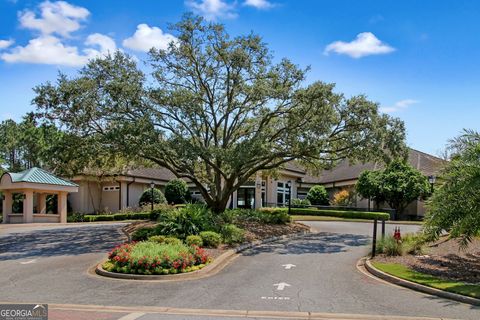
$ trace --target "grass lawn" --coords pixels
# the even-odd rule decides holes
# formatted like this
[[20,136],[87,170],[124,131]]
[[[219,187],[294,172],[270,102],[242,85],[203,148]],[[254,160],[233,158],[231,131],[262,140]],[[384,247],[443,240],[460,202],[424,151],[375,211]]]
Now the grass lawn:
[[[338,217],[324,216],[320,216],[298,215],[293,215],[291,216],[294,222],[295,221],[337,221],[358,222],[364,222],[371,223],[372,221],[373,220],[362,219],[344,218]],[[386,221],[387,224],[391,223],[400,224],[416,225],[420,225],[423,223],[420,221]]]
[[480,285],[475,285],[458,282],[451,280],[445,280],[430,275],[417,272],[410,269],[403,265],[394,263],[382,263],[373,261],[372,263],[376,268],[394,276],[407,280],[431,287],[442,290],[459,294],[476,298],[480,298]]

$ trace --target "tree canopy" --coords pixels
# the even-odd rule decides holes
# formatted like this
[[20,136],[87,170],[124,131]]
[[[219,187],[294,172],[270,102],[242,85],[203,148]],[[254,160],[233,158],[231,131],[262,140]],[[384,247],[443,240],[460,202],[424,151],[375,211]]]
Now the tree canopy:
[[7,170],[15,172],[30,168],[35,166],[40,167],[50,164],[51,154],[54,147],[62,137],[62,133],[53,125],[49,124],[39,124],[36,119],[34,113],[28,113],[23,117],[22,121],[17,123],[13,120],[5,120],[0,123],[0,165]]
[[395,209],[397,215],[401,215],[409,204],[413,201],[430,194],[430,186],[426,176],[403,160],[392,160],[383,171],[366,171],[361,174],[356,185],[357,192],[364,198],[368,198],[377,202],[385,201],[391,208]]
[[334,85],[317,81],[305,86],[305,76],[308,69],[303,69],[285,58],[275,63],[271,52],[259,36],[252,34],[231,37],[221,24],[205,22],[201,17],[186,15],[180,22],[171,26],[172,32],[178,37],[164,50],[152,48],[149,55],[149,61],[152,72],[150,78],[138,68],[134,59],[121,52],[91,61],[72,78],[60,74],[56,84],[48,83],[37,86],[34,102],[44,117],[60,125],[68,132],[85,139],[93,136],[98,137],[98,145],[116,152],[149,160],[172,171],[179,178],[186,178],[196,185],[208,205],[218,213],[225,208],[232,193],[259,171],[278,168],[290,161],[296,160],[309,167],[323,168],[345,158],[362,161],[398,155],[404,151],[404,126],[400,120],[379,113],[377,104],[360,95],[349,98],[334,92]]
[[428,203],[428,209],[425,218],[424,231],[436,239],[444,231],[449,232],[452,238],[458,238],[465,247],[475,237],[480,235],[480,133],[473,131],[466,131],[465,133],[451,141],[450,147],[453,152],[452,157],[441,176],[442,184],[435,192]]

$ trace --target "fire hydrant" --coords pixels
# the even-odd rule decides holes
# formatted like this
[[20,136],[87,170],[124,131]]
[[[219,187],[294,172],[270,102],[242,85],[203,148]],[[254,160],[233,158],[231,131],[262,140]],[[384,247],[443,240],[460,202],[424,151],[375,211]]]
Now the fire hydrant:
[[401,234],[400,227],[395,227],[393,238],[398,242],[401,241]]

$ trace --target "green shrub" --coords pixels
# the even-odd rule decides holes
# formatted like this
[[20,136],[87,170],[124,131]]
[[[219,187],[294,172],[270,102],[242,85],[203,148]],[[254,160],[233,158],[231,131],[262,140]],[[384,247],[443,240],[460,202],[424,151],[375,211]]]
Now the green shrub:
[[197,235],[190,235],[186,237],[186,241],[185,241],[188,246],[190,246],[194,245],[199,247],[203,246],[203,241],[201,237]]
[[166,244],[175,245],[181,245],[183,244],[182,240],[179,239],[175,237],[167,237],[164,239],[164,243]]
[[148,241],[153,242],[160,243],[160,244],[165,242],[166,237],[162,235],[156,235],[148,237]]
[[329,198],[328,193],[323,185],[315,185],[309,189],[306,199],[308,199],[312,205],[328,205],[329,203]]
[[173,179],[168,182],[165,187],[165,198],[169,204],[183,204],[189,201],[191,197],[190,196],[190,192],[187,184],[184,180],[180,179]]
[[118,213],[113,215],[115,221],[116,220],[118,221],[123,220],[127,220],[129,217],[129,215],[125,213]]
[[424,253],[424,249],[426,242],[427,242],[425,237],[421,234],[407,233],[402,238],[402,245],[405,253],[416,255],[419,255]]
[[225,243],[230,244],[239,243],[243,242],[245,233],[245,230],[242,229],[238,227],[233,224],[226,224],[221,228],[221,232]]
[[310,202],[308,199],[304,199],[294,198],[296,199],[292,199],[292,203],[291,204],[293,207],[302,208],[306,207],[312,204]]
[[85,215],[81,213],[72,213],[67,215],[67,222],[82,222],[87,221],[89,220],[85,219]]
[[377,242],[377,253],[383,253],[388,256],[400,256],[404,254],[402,243],[398,241],[391,236],[386,236],[385,238]]
[[143,227],[143,228],[136,229],[132,235],[132,240],[135,241],[141,241],[146,240],[151,236],[155,234],[155,228],[153,227]]
[[268,224],[285,224],[290,222],[291,218],[288,214],[288,209],[286,208],[260,208],[262,209],[257,210],[263,214],[261,217],[261,222]]
[[198,205],[188,204],[187,206],[167,213],[159,219],[158,230],[158,234],[173,235],[184,240],[189,235],[196,235],[203,231],[212,230],[215,226],[213,215],[211,211],[204,205]]
[[165,196],[163,194],[159,189],[153,188],[153,192],[152,191],[152,189],[146,189],[142,194],[139,200],[139,205],[141,206],[150,205],[152,202],[152,193],[153,193],[153,203],[156,204],[165,204],[166,202]]
[[[366,219],[371,220],[375,219],[382,220],[389,220],[390,216],[388,213],[380,212],[351,211],[333,210],[325,210],[310,208],[291,208],[291,215],[302,215],[325,216],[338,217],[342,218],[359,219]],[[271,210],[277,210],[285,212],[289,212],[287,208],[274,208]]]
[[202,238],[203,244],[207,247],[213,248],[217,248],[221,243],[222,239],[221,235],[215,232],[211,231],[202,231],[204,232],[200,232],[200,237]]

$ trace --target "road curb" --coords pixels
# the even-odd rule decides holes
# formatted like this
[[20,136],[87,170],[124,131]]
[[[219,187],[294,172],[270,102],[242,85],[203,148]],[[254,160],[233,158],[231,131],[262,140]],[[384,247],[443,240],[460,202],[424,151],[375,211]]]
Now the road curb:
[[[176,308],[172,307],[150,306],[118,306],[96,305],[60,304],[48,303],[49,310],[80,311],[119,313],[128,313],[139,312],[147,314],[176,315],[194,316],[231,317],[253,318],[257,319],[262,318],[296,319],[337,320],[447,320],[447,318],[431,317],[404,316],[386,315],[351,314],[343,313],[332,313],[300,311],[271,311],[249,310],[204,309]],[[0,303],[12,303],[0,301]]]
[[480,299],[479,299],[445,291],[427,286],[417,283],[413,282],[391,275],[376,268],[371,264],[371,259],[367,259],[363,258],[364,262],[365,269],[370,273],[375,276],[381,279],[400,286],[408,288],[413,290],[432,295],[453,300],[460,302],[477,306],[480,306]]
[[104,260],[95,267],[95,273],[100,276],[122,280],[138,280],[162,282],[182,281],[189,280],[195,280],[213,276],[223,269],[232,261],[237,257],[240,252],[265,244],[277,241],[289,239],[295,239],[311,233],[310,231],[295,233],[295,234],[273,237],[241,245],[233,249],[227,251],[216,258],[210,263],[203,268],[199,270],[191,272],[169,275],[146,275],[128,274],[112,272],[105,270],[102,266],[108,259]]

